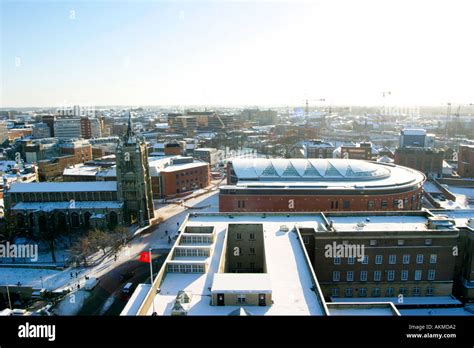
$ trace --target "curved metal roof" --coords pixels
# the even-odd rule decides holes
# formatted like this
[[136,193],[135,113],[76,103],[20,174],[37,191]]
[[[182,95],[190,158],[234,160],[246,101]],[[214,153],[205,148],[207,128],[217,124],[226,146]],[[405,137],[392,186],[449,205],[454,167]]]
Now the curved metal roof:
[[391,168],[377,163],[359,160],[341,159],[238,159],[231,162],[233,169],[239,180],[312,180],[317,179],[318,181],[331,180],[344,181],[385,179],[391,176]]

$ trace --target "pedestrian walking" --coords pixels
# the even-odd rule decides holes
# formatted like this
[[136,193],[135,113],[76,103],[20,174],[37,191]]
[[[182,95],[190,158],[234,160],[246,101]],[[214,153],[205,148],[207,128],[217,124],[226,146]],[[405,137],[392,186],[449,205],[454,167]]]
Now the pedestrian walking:
[[117,261],[117,255],[115,253],[114,260]]
[[171,238],[172,237],[168,236],[168,241],[169,245],[171,242]]
[[71,271],[70,276],[72,280],[73,277],[73,273]]
[[75,276],[77,279],[78,275],[78,272],[75,272]]
[[166,230],[165,230],[165,235],[169,236],[168,235],[168,231]]

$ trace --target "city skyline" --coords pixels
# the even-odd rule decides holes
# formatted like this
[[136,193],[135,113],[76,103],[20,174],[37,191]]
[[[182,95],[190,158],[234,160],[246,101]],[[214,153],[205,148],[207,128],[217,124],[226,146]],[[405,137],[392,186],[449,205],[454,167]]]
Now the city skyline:
[[464,0],[448,6],[446,1],[423,2],[387,1],[380,4],[374,1],[349,2],[342,1],[292,2],[224,2],[142,1],[137,3],[100,1],[81,3],[73,1],[38,1],[2,2],[1,107],[49,107],[69,105],[303,105],[307,98],[314,107],[322,103],[315,100],[324,98],[326,104],[381,105],[423,105],[468,104],[474,101],[467,87],[474,77],[471,64],[474,54],[468,43],[474,24],[468,20],[473,5]]

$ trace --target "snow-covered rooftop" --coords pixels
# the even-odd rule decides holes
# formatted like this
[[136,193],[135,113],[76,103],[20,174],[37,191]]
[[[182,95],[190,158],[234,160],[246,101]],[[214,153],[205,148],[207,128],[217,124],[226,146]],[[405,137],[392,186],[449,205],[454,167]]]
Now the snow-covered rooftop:
[[258,292],[259,293],[272,293],[272,288],[270,278],[268,274],[262,273],[216,273],[214,277],[211,290],[212,293],[232,293],[243,294],[251,292],[252,293]]
[[91,181],[93,182],[53,182],[31,183],[12,183],[9,190],[10,193],[18,193],[41,192],[100,192],[117,191],[117,181],[101,181],[97,182]]
[[328,213],[327,215],[329,220],[333,221],[333,226],[335,230],[339,232],[362,231],[427,231],[428,229],[427,225],[428,218],[422,214],[410,216],[411,215],[403,215],[402,219],[399,215],[372,215],[368,213],[363,216],[336,216]]
[[76,201],[72,207],[71,202],[21,202],[16,204],[11,210],[24,210],[47,211],[59,210],[76,209],[118,209],[123,207],[123,202],[115,201]]
[[[206,273],[166,273],[160,287],[160,291],[154,299],[154,307],[158,315],[170,315],[174,302],[179,291],[185,291],[193,294],[192,300],[189,306],[188,315],[227,315],[240,306],[211,306],[210,301],[211,289],[223,288],[227,291],[236,290],[243,292],[253,287],[265,290],[271,289],[273,304],[269,306],[256,306],[246,307],[255,315],[322,315],[326,313],[317,291],[312,290],[314,284],[312,270],[300,241],[292,230],[295,226],[311,228],[316,228],[323,220],[320,214],[300,214],[296,215],[274,214],[271,219],[262,219],[262,214],[238,214],[232,218],[225,214],[190,214],[186,226],[213,226],[216,233],[213,248],[213,253],[207,259],[208,269]],[[227,229],[229,223],[256,224],[263,224],[265,244],[266,274],[232,274],[218,273],[220,261]],[[282,225],[289,226],[290,232],[280,231]],[[152,313],[152,305],[148,309],[148,315]],[[238,280],[239,276],[243,276],[244,282]]]

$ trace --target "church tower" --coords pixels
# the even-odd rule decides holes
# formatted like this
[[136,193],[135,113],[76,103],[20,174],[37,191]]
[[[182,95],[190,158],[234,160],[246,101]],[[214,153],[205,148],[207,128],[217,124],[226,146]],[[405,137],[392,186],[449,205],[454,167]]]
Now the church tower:
[[124,202],[124,219],[127,224],[132,224],[137,222],[141,226],[147,225],[154,216],[154,210],[151,181],[148,162],[148,151],[145,142],[137,137],[134,133],[132,126],[131,113],[129,113],[128,127],[124,138],[120,140],[116,153],[116,165],[118,192],[118,199]]

